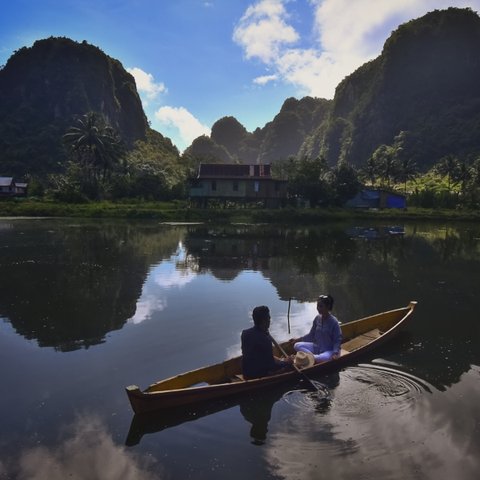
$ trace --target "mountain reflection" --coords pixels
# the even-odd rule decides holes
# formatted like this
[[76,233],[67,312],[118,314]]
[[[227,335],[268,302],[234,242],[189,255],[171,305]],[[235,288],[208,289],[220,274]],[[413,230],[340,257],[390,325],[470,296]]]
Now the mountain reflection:
[[[0,317],[6,318],[20,335],[62,351],[85,348],[103,341],[108,332],[122,328],[127,321],[137,324],[168,308],[168,302],[183,295],[174,289],[190,289],[185,295],[215,296],[216,292],[194,284],[202,276],[212,276],[221,281],[225,292],[238,287],[235,282],[245,270],[259,272],[258,281],[273,285],[279,300],[293,299],[292,317],[305,305],[311,304],[320,293],[331,293],[336,300],[334,310],[340,321],[345,322],[407,304],[412,298],[419,301],[410,330],[412,342],[406,341],[396,359],[416,374],[440,389],[456,383],[472,364],[480,364],[478,349],[473,339],[479,337],[474,317],[480,309],[480,298],[472,286],[480,284],[480,228],[476,225],[445,226],[423,222],[400,225],[333,223],[317,226],[230,225],[226,226],[161,226],[152,222],[129,223],[125,222],[20,221],[10,222],[0,221]],[[253,287],[249,284],[241,293],[247,299]],[[227,310],[217,314],[226,317],[232,313]]]
[[[2,459],[4,463],[0,462],[0,476],[7,478],[17,478],[33,480],[64,480],[68,478],[97,479],[152,480],[160,477],[150,472],[154,464],[151,457],[137,455],[129,451],[125,447],[115,444],[110,433],[99,418],[88,416],[82,416],[77,419],[75,423],[68,428],[66,434],[61,443],[53,446],[39,446],[26,449],[20,452],[16,458],[6,458]],[[158,470],[158,464],[154,468]]]
[[[413,345],[402,357],[402,361],[411,366],[411,370],[440,389],[458,382],[460,377],[471,365],[480,363],[478,352],[471,339],[477,337],[476,323],[471,320],[473,313],[480,311],[480,299],[471,285],[480,284],[480,229],[476,226],[443,226],[414,223],[410,225],[376,225],[355,226],[331,223],[320,227],[280,227],[264,225],[255,226],[239,225],[218,228],[202,227],[186,232],[185,243],[187,250],[196,260],[200,273],[210,273],[221,280],[235,279],[243,269],[258,270],[276,288],[279,298],[285,301],[293,297],[298,303],[314,301],[319,293],[331,293],[336,300],[335,313],[343,323],[368,315],[406,304],[411,298],[419,301],[413,330],[424,340]],[[452,318],[465,319],[461,328],[454,328]],[[455,361],[450,361],[451,355],[455,355]]]
[[55,222],[31,222],[13,223],[14,228],[3,229],[0,241],[2,251],[0,285],[0,315],[8,318],[18,333],[29,339],[37,339],[39,346],[52,346],[59,350],[66,351],[101,343],[108,332],[122,327],[128,318],[135,316],[137,300],[140,296],[150,265],[170,256],[176,249],[181,234],[175,229],[161,230],[142,224],[91,222],[78,224]]

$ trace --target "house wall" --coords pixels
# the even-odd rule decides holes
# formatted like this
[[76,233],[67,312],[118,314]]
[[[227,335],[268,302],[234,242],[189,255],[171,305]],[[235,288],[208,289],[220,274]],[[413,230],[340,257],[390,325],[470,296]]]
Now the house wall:
[[[264,179],[257,180],[249,179],[198,179],[195,185],[190,188],[190,197],[224,198],[241,199],[253,199],[257,198],[261,199],[270,198],[286,198],[286,186],[285,182],[281,182],[271,179],[266,180]],[[233,187],[237,184],[237,190]]]

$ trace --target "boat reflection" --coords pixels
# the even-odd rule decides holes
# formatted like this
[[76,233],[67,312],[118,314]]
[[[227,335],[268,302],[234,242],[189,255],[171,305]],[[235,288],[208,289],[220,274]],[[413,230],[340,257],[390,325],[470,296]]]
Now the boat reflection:
[[274,404],[281,399],[285,392],[285,387],[277,388],[268,391],[258,392],[255,396],[251,395],[201,404],[190,408],[185,406],[143,414],[135,414],[132,419],[129,431],[125,443],[128,447],[139,444],[144,435],[158,432],[226,410],[239,407],[242,414],[247,421],[252,424],[251,435],[254,443],[260,443],[265,441],[272,410]]
[[325,413],[329,408],[331,390],[338,386],[340,377],[338,371],[321,377],[320,381],[312,379],[313,383],[318,386],[318,392],[313,392],[305,388],[305,384],[301,379],[295,383],[278,386],[269,390],[260,391],[253,395],[246,395],[232,399],[210,402],[188,408],[184,406],[145,414],[134,414],[125,442],[126,446],[134,446],[140,443],[144,435],[155,433],[226,410],[238,407],[242,416],[251,426],[250,431],[251,443],[255,445],[262,445],[267,441],[268,426],[271,418],[274,405],[282,399],[291,405],[296,406],[306,405],[318,413]]

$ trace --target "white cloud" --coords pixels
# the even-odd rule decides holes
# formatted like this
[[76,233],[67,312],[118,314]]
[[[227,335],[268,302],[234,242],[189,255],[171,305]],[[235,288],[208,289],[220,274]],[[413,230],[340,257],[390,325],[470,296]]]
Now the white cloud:
[[274,74],[270,75],[268,75],[260,76],[254,79],[253,82],[254,83],[260,85],[264,85],[268,83],[269,82],[274,81],[278,79],[278,75]]
[[210,135],[210,128],[203,124],[193,115],[189,111],[183,107],[178,107],[164,106],[155,111],[155,118],[163,125],[169,127],[173,127],[178,130],[180,138],[186,145],[190,145],[195,138],[202,135]]
[[[310,41],[308,48],[293,47],[294,42],[300,43],[300,35],[288,22],[290,18],[286,8],[295,9],[295,3],[288,0],[262,0],[248,8],[233,32],[233,39],[243,48],[247,59],[257,58],[277,74],[279,79],[297,86],[299,93],[328,98],[332,98],[336,87],[341,80],[363,64],[379,55],[385,41],[393,30],[400,24],[423,15],[429,11],[446,8],[450,6],[480,8],[480,0],[463,1],[445,0],[362,0],[310,0],[314,22],[313,32],[302,32],[305,41]],[[272,77],[268,76],[254,78],[254,83],[264,85],[260,79]]]
[[146,98],[145,104],[147,104],[149,100],[154,100],[159,94],[167,92],[167,88],[162,82],[156,83],[152,74],[148,73],[137,67],[133,68],[127,68],[127,70],[135,79],[136,85],[140,95],[144,94]]
[[299,36],[295,29],[286,23],[288,16],[284,6],[282,0],[263,0],[248,8],[234,31],[233,37],[236,42],[244,48],[247,59],[257,57],[265,63],[270,63],[277,57],[284,46],[294,43],[298,40]]

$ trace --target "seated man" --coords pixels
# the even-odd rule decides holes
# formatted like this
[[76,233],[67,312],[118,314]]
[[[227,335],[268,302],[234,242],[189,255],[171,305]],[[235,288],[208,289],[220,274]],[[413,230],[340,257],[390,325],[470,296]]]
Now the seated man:
[[269,308],[265,306],[256,306],[252,313],[254,326],[243,331],[241,335],[242,359],[242,366],[243,374],[245,379],[251,379],[269,375],[276,373],[280,370],[292,364],[292,358],[282,360],[273,356],[272,345],[268,330],[270,325],[270,315]]

